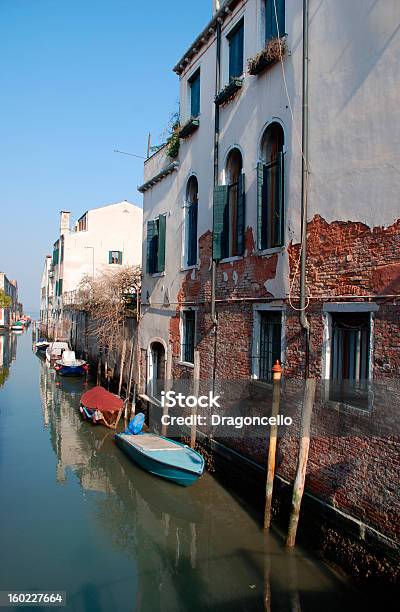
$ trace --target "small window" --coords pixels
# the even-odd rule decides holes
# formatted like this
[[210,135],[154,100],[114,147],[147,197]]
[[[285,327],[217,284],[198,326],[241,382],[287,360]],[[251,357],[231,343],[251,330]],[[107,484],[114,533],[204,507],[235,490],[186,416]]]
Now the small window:
[[182,312],[182,346],[181,357],[183,362],[194,363],[195,334],[195,311],[189,310]]
[[229,80],[242,76],[243,72],[244,50],[244,23],[243,18],[236,27],[229,33],[227,37],[229,45]]
[[122,252],[120,251],[109,251],[109,264],[115,264],[122,265]]
[[284,135],[282,127],[277,123],[272,123],[266,130],[262,139],[261,154],[262,160],[257,167],[257,182],[258,204],[257,208],[258,224],[258,249],[263,250],[284,245],[284,211],[285,207],[284,198]]
[[[265,5],[265,42],[267,43],[274,38],[281,37],[285,34],[285,0],[266,0]],[[276,6],[276,12],[274,11]]]
[[192,176],[188,181],[185,213],[185,266],[192,266],[197,264],[197,232],[198,210],[198,182],[196,177]]
[[87,229],[87,213],[84,214],[78,221],[78,231],[86,231]]
[[259,319],[259,344],[258,365],[258,377],[262,380],[272,380],[272,369],[277,360],[281,361],[281,345],[282,323],[282,316],[280,312],[275,312],[261,311],[258,313]]
[[354,313],[332,313],[331,317],[332,333],[330,350],[331,356],[329,400],[346,403],[364,409],[368,409],[368,389],[370,342],[370,313]]
[[165,268],[165,252],[166,230],[166,215],[160,215],[160,217],[156,219],[148,221],[147,226],[147,272],[150,274],[155,274],[164,272]]
[[197,118],[200,113],[200,70],[197,70],[195,74],[191,78],[189,81],[190,93],[190,112],[191,118]]

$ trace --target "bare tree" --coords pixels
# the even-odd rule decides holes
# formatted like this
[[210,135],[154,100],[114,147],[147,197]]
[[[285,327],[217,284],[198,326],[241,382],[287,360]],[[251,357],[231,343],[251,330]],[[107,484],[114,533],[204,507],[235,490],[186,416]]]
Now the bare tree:
[[121,336],[121,330],[125,324],[126,318],[131,310],[136,310],[140,291],[141,275],[140,266],[123,266],[117,270],[100,272],[96,277],[85,276],[80,285],[77,297],[77,305],[83,310],[87,311],[91,319],[88,330],[96,338],[100,348],[110,352],[118,347]]

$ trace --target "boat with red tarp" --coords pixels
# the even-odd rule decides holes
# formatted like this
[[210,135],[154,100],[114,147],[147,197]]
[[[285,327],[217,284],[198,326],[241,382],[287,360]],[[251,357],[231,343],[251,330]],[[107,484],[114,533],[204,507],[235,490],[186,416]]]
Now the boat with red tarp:
[[116,429],[124,408],[124,401],[118,396],[108,391],[100,386],[96,386],[83,394],[80,400],[80,412],[85,419],[90,420],[95,424],[100,423],[112,429]]

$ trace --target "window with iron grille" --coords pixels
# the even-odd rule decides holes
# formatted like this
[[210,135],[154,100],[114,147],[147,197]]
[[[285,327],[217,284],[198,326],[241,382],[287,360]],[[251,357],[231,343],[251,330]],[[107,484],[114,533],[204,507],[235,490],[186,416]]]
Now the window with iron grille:
[[260,318],[259,321],[260,337],[259,335],[258,376],[260,380],[272,380],[272,369],[277,360],[281,361],[281,345],[282,323],[282,316],[281,312],[260,311],[258,314]]
[[347,403],[364,409],[368,408],[368,382],[370,370],[369,362],[370,348],[370,313],[332,313],[331,318],[332,326],[330,375],[329,400]]
[[244,21],[242,19],[227,36],[229,45],[229,80],[242,76],[243,72],[244,50]]
[[189,363],[194,363],[195,334],[195,311],[189,310],[187,311],[182,311],[182,361]]

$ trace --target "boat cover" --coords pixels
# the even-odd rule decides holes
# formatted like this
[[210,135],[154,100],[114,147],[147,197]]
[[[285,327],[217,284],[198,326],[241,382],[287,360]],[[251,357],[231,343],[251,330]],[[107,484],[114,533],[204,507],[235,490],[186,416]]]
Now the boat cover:
[[101,412],[119,412],[123,407],[123,400],[116,395],[109,392],[101,386],[96,386],[82,395],[81,400],[81,404],[85,407],[94,410],[98,410]]

